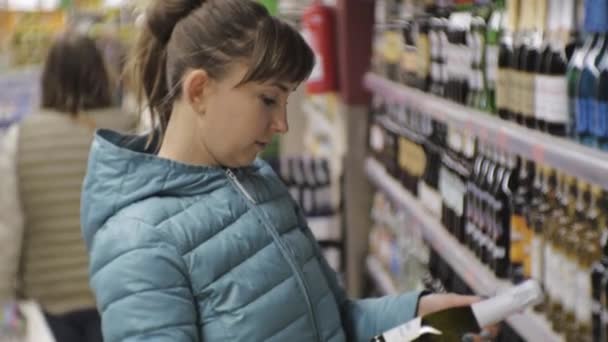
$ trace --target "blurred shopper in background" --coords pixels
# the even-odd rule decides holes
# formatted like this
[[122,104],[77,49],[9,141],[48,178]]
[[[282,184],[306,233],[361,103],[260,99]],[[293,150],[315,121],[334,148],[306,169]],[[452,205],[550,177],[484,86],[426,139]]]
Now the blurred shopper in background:
[[40,111],[29,116],[20,128],[17,146],[17,177],[19,193],[25,220],[19,279],[19,290],[22,297],[38,301],[46,312],[48,322],[58,342],[71,341],[101,341],[99,317],[88,281],[88,256],[81,236],[79,211],[81,186],[85,173],[90,146],[96,128],[109,128],[120,131],[132,131],[137,119],[112,106],[114,93],[102,55],[91,38],[71,32],[61,34],[50,49],[42,75],[42,107]]

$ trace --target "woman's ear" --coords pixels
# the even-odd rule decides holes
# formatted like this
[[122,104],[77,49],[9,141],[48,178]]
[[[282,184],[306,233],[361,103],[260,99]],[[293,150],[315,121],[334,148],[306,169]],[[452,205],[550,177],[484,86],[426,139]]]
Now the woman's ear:
[[195,69],[186,74],[183,84],[183,93],[184,99],[190,106],[194,112],[200,115],[204,115],[206,108],[206,99],[208,96],[209,87],[212,80],[210,78],[207,72],[202,69]]

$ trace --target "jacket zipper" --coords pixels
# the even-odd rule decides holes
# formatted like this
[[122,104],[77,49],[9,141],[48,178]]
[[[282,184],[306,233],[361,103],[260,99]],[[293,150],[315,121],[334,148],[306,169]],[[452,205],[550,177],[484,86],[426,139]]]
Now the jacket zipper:
[[264,224],[265,228],[270,232],[273,239],[278,246],[281,253],[288,263],[296,275],[296,279],[300,287],[303,291],[308,309],[309,318],[312,323],[317,341],[322,341],[320,337],[319,331],[315,317],[316,317],[310,296],[310,292],[303,275],[295,260],[289,254],[288,249],[280,239],[279,233],[273,225],[259,208],[253,198],[240,182],[232,170],[226,169],[225,173],[231,182],[247,200],[247,206],[257,214]]

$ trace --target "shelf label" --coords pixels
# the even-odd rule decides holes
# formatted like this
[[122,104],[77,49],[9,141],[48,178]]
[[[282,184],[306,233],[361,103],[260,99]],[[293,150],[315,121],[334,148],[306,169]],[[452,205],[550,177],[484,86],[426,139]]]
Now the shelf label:
[[506,133],[504,132],[504,128],[500,128],[500,129],[498,132],[497,141],[499,149],[500,147],[502,150],[506,150],[507,149],[508,139]]
[[545,151],[543,146],[539,145],[533,145],[532,150],[532,156],[533,160],[541,164],[545,162]]

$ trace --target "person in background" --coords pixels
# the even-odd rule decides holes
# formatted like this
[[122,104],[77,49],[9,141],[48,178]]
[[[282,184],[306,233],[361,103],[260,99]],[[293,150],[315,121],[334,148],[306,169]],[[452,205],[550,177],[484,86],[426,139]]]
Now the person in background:
[[80,232],[80,193],[95,128],[109,128],[125,132],[133,129],[137,119],[114,107],[110,81],[102,55],[91,38],[72,32],[66,32],[57,38],[50,50],[43,69],[41,82],[42,104],[40,111],[29,116],[20,126],[17,143],[17,182],[25,224],[23,238],[18,289],[20,297],[36,300],[45,311],[48,322],[58,342],[81,341],[101,341],[99,317],[88,279],[88,257]]
[[269,13],[260,3],[246,0],[157,0],[151,2],[134,55],[134,71],[146,104],[152,112],[155,130],[148,135],[135,136],[102,129],[97,133],[92,149],[82,195],[82,230],[91,257],[90,277],[102,318],[102,329],[105,342],[132,341],[368,341],[374,336],[420,315],[450,307],[470,304],[478,298],[447,294],[439,295],[414,292],[374,299],[355,300],[348,298],[324,258],[300,210],[285,187],[267,164],[257,157],[275,135],[287,132],[286,105],[290,93],[309,76],[314,66],[314,54],[297,31]]

